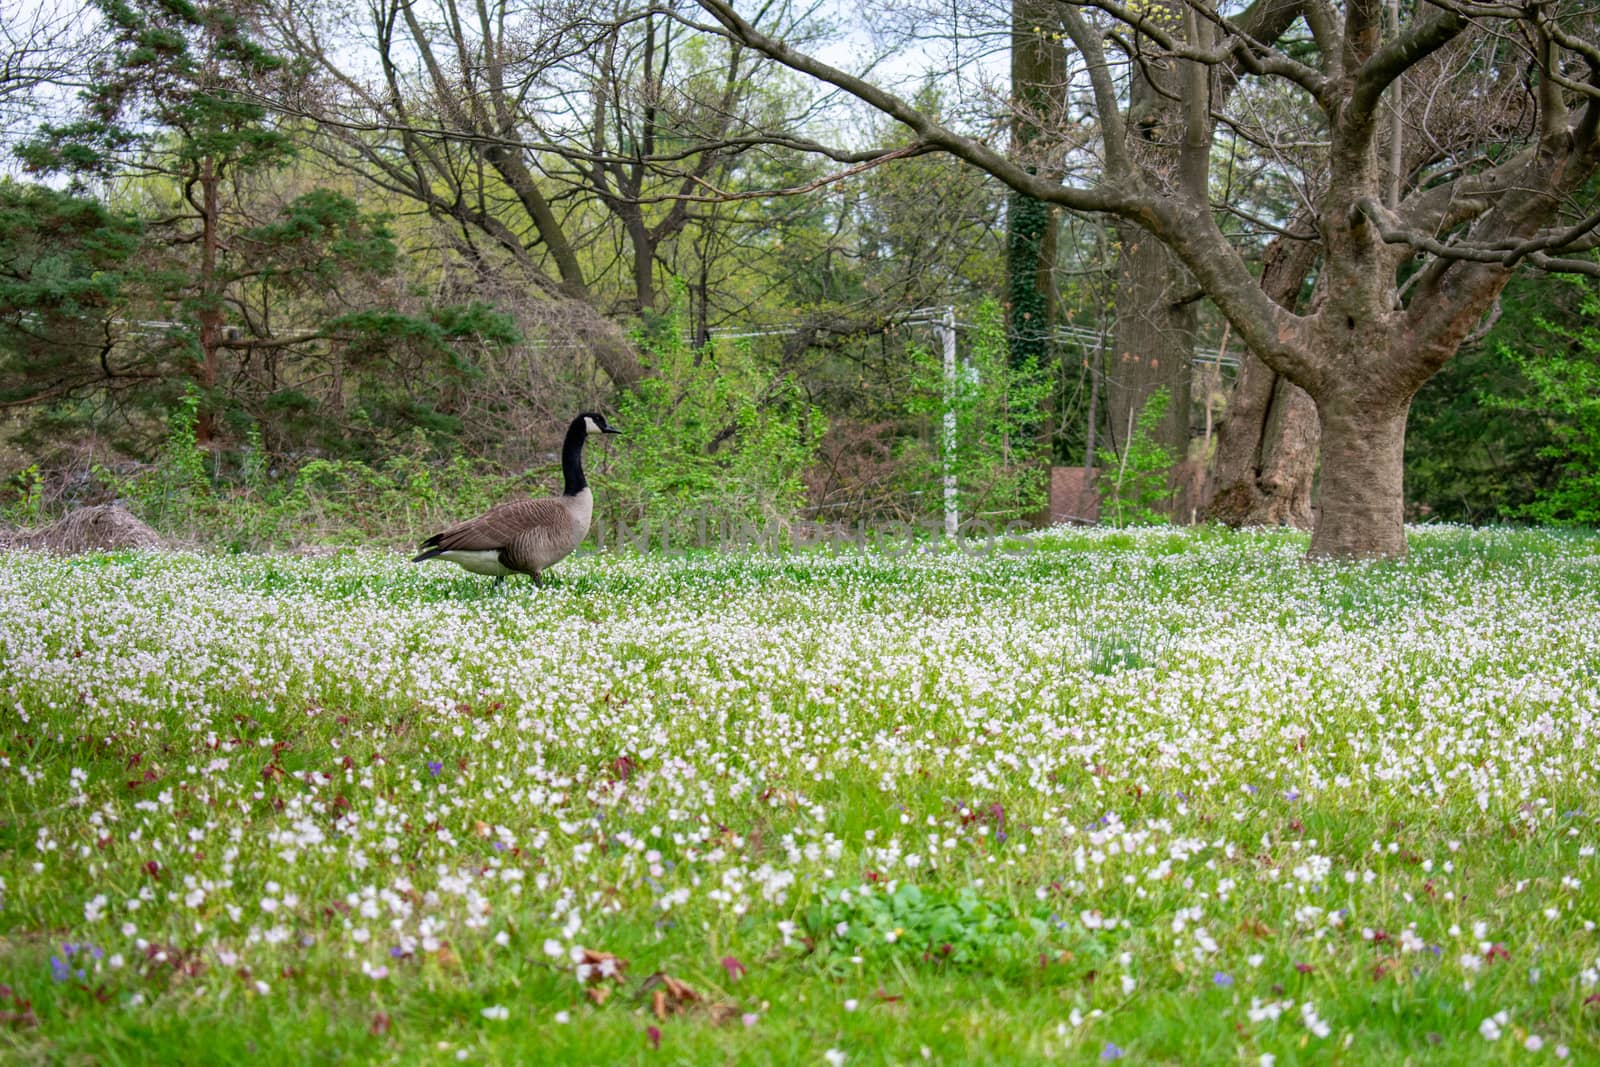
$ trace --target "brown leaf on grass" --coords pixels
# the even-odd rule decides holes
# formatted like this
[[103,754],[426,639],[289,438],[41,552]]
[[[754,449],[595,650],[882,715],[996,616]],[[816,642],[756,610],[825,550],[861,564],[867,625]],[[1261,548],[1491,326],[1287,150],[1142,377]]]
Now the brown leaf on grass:
[[684,982],[659,970],[640,983],[639,996],[649,995],[650,1009],[658,1020],[665,1021],[673,1015],[685,1013],[692,1009],[701,1011],[714,1025],[722,1025],[740,1017],[740,1009],[734,1004],[724,1001],[709,1001]]
[[379,1012],[375,1013],[369,1026],[369,1033],[375,1037],[384,1035],[390,1030],[392,1022],[391,1018],[387,1013]]
[[1260,939],[1272,936],[1273,931],[1258,918],[1251,917],[1246,919],[1240,923],[1239,930],[1256,938]]
[[623,979],[627,961],[613,954],[590,949],[584,949],[578,961],[580,978],[587,984],[598,983],[608,979],[619,982]]
[[640,992],[650,994],[652,1011],[658,1019],[665,1020],[669,1015],[678,1013],[701,1001],[701,996],[685,983],[663,972],[658,971],[647,977],[641,985]]
[[586,994],[596,1007],[602,1007],[611,994],[613,988],[608,985],[592,985],[585,990]]

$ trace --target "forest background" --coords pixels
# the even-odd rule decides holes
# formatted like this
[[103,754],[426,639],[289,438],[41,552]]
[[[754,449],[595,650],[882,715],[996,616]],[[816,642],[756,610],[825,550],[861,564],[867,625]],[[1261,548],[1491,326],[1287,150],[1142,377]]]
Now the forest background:
[[[554,446],[573,411],[601,407],[629,432],[625,445],[594,456],[603,522],[922,523],[943,514],[945,475],[956,477],[963,519],[998,524],[1047,518],[1050,467],[1096,467],[1103,520],[1312,524],[1318,427],[1315,413],[1261,365],[1182,265],[1128,221],[1033,200],[829,83],[804,76],[686,2],[578,6],[558,0],[297,5],[289,0],[98,0],[92,5],[8,4],[3,22],[0,121],[9,174],[0,184],[0,506],[8,523],[32,526],[78,505],[119,498],[164,532],[244,549],[332,540],[409,538],[431,524],[554,481]],[[1404,444],[1408,520],[1595,525],[1600,515],[1600,291],[1594,272],[1551,273],[1532,255],[1414,398]],[[770,3],[745,14],[762,33],[894,84],[920,115],[1064,180],[1105,167],[1105,128],[1073,113],[1093,81],[1072,65],[1058,9],[1020,2],[884,14]],[[1204,154],[1203,189],[1231,246],[1288,305],[1317,306],[1328,284],[1303,214],[1332,142],[1316,111],[1290,92],[1221,90],[1229,69],[1213,62],[1215,121],[1198,147],[1165,115],[1184,52],[1172,26],[1098,3],[1104,41],[1127,43],[1113,86],[1153,158],[1166,148]],[[1493,168],[1537,127],[1543,74],[1508,42],[1475,23],[1401,85],[1384,118],[1396,195]],[[1272,41],[1284,56],[1315,56],[1321,5],[1262,1],[1229,17],[1273,17]],[[1555,212],[1574,263],[1594,265],[1593,176]],[[1593,55],[1594,10],[1576,3],[1559,12],[1574,60]],[[1435,5],[1389,4],[1391,40],[1424,23]],[[1421,251],[1401,272],[1400,301],[1428,266]],[[955,329],[959,373],[946,374],[941,331]]]

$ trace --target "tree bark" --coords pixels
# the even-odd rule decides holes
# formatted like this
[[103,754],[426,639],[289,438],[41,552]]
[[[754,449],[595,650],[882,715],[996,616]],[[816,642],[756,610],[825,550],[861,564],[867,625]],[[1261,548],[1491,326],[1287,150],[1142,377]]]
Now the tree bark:
[[1394,558],[1406,554],[1403,508],[1404,437],[1410,402],[1377,404],[1370,397],[1357,400],[1330,400],[1319,406],[1322,456],[1318,520],[1309,553],[1312,558]]
[[215,437],[214,391],[219,378],[223,321],[222,296],[217,279],[217,257],[220,244],[219,227],[220,217],[219,176],[214,159],[208,156],[201,161],[198,182],[202,194],[200,246],[201,254],[198,307],[200,362],[200,385],[203,395],[197,415],[195,434],[197,443],[202,447],[210,447]]
[[[1190,521],[1197,494],[1188,467],[1193,379],[1192,359],[1197,338],[1199,286],[1181,261],[1159,240],[1135,225],[1121,225],[1113,362],[1108,399],[1111,433],[1120,451],[1129,443],[1118,440],[1157,389],[1166,388],[1169,403],[1156,440],[1170,451],[1174,462],[1169,514],[1178,521]],[[1130,70],[1129,113],[1129,157],[1167,189],[1199,199],[1207,195],[1212,122],[1208,103],[1222,87],[1214,82],[1213,71],[1203,63],[1135,63]],[[1190,45],[1203,50],[1211,40],[1211,27],[1177,0],[1157,0],[1152,9]]]
[[1228,402],[1228,410],[1218,430],[1218,449],[1211,476],[1206,518],[1236,528],[1251,526],[1289,526],[1308,530],[1312,528],[1311,492],[1316,465],[1319,425],[1314,403],[1304,391],[1270,369],[1257,357],[1247,352]]
[[[1315,469],[1319,425],[1313,400],[1303,390],[1272,370],[1254,352],[1247,349],[1218,432],[1218,444],[1207,494],[1206,518],[1232,527],[1289,525],[1302,529],[1312,528],[1311,492]],[[1317,259],[1317,244],[1279,236],[1266,249],[1261,286],[1277,305],[1294,312],[1306,279]],[[1310,220],[1303,212],[1289,223],[1291,232],[1310,227]]]
[[[1013,364],[1019,366],[1031,359],[1042,366],[1050,353],[1055,314],[1053,277],[1057,246],[1057,220],[1050,204],[1021,193],[1011,192],[1007,205],[1008,348]],[[1061,44],[1049,31],[1058,24],[1051,0],[1013,0],[1011,18],[1011,154],[1032,173],[1040,173],[1037,145],[1041,129],[1052,125],[1055,100],[1064,79],[1064,59]]]
[[1186,458],[1189,441],[1189,410],[1192,398],[1192,359],[1197,327],[1197,302],[1186,298],[1193,284],[1184,268],[1161,243],[1137,227],[1122,226],[1115,300],[1117,313],[1114,337],[1114,356],[1108,377],[1107,404],[1113,443],[1119,453],[1126,448],[1126,427],[1137,418],[1152,393],[1164,386],[1168,392],[1168,407],[1156,439],[1181,463]]

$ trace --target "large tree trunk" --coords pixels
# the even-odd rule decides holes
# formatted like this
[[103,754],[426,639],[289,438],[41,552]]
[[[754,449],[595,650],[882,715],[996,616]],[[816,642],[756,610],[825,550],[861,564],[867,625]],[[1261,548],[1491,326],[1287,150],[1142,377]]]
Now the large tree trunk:
[[1317,451],[1318,421],[1314,403],[1304,391],[1270,369],[1255,354],[1247,352],[1228,402],[1228,409],[1218,429],[1218,442],[1205,517],[1232,527],[1259,526],[1291,526],[1302,529],[1312,528],[1311,493]]
[[[1303,529],[1312,528],[1311,493],[1317,454],[1318,420],[1310,395],[1268,367],[1253,351],[1246,351],[1218,433],[1218,443],[1208,490],[1207,518],[1234,527],[1288,525]],[[1261,286],[1277,305],[1293,312],[1318,252],[1316,243],[1279,237],[1266,249]],[[1290,230],[1309,229],[1310,219],[1303,214],[1291,220]]]
[[1319,405],[1322,458],[1318,520],[1309,550],[1312,558],[1388,558],[1404,556],[1406,548],[1403,514],[1403,476],[1404,440],[1409,403],[1377,403],[1370,396],[1359,400],[1333,399]]

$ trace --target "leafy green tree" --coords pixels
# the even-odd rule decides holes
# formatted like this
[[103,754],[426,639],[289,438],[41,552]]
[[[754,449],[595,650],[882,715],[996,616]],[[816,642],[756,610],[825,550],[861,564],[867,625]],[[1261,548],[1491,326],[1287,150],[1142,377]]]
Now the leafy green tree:
[[[912,350],[914,379],[908,406],[912,413],[925,416],[925,439],[907,444],[905,477],[929,504],[926,514],[935,513],[943,496],[936,490],[947,470],[957,478],[959,508],[963,524],[978,518],[997,525],[1035,515],[1047,501],[1046,445],[1037,432],[1038,414],[1054,383],[1050,370],[1030,355],[1020,355],[1007,343],[1005,311],[991,298],[974,309],[962,350],[962,367],[952,390],[945,378],[942,354],[919,348]],[[954,449],[947,454],[944,421],[946,411],[955,415]]]
[[627,436],[627,446],[599,464],[595,480],[604,484],[605,525],[612,529],[628,528],[636,538],[647,534],[659,543],[682,544],[740,527],[766,533],[785,522],[799,509],[804,491],[803,475],[826,425],[784,368],[760,357],[744,342],[720,342],[701,347],[685,341],[682,311],[664,317],[635,339],[652,373],[619,399],[617,422]]
[[1102,498],[1101,518],[1118,527],[1133,525],[1160,525],[1169,522],[1168,510],[1172,493],[1170,479],[1175,456],[1161,441],[1161,430],[1170,399],[1164,387],[1157,387],[1141,406],[1121,453],[1109,449],[1099,452],[1100,470],[1098,484]]
[[1413,407],[1413,432],[1407,446],[1408,489],[1417,518],[1463,522],[1534,520],[1592,522],[1578,517],[1585,485],[1593,493],[1593,472],[1600,469],[1600,458],[1589,444],[1595,425],[1586,420],[1584,387],[1597,360],[1592,327],[1596,298],[1593,282],[1533,277],[1514,279],[1501,298],[1499,318],[1481,338],[1469,346],[1420,392]]
[[94,0],[109,40],[77,120],[64,125],[48,125],[18,153],[31,172],[67,172],[79,183],[91,178],[111,179],[133,173],[165,179],[183,191],[176,213],[153,221],[148,236],[185,260],[182,266],[162,263],[145,280],[165,290],[181,320],[194,328],[172,337],[193,361],[190,374],[205,395],[197,427],[202,444],[212,436],[226,320],[227,272],[220,262],[226,238],[223,202],[225,183],[283,160],[292,152],[287,138],[270,126],[264,109],[238,90],[285,76],[287,64],[258,45],[248,30],[249,0],[192,3],[187,0]]
[[[80,207],[100,229],[77,242],[86,251],[114,244],[118,262],[93,274],[94,309],[99,346],[63,346],[51,359],[14,344],[9,357],[21,371],[23,398],[90,394],[157,416],[173,407],[191,384],[199,391],[195,436],[204,449],[256,437],[268,447],[370,455],[419,427],[441,437],[461,429],[461,394],[476,372],[470,357],[474,345],[504,345],[518,339],[506,318],[481,305],[432,307],[396,284],[400,257],[390,222],[339,191],[319,187],[288,195],[298,183],[291,140],[256,100],[265,89],[289,87],[301,75],[294,65],[264,49],[253,36],[254,0],[95,0],[107,37],[103,60],[73,122],[46,126],[17,153],[32,172],[68,175],[80,195],[94,182],[106,188],[115,207]],[[18,321],[37,321],[40,307],[24,313],[28,293],[18,293]],[[15,195],[65,205],[45,191]],[[147,418],[146,438],[159,432],[161,418]],[[73,414],[93,420],[102,410],[79,408]]]
[[1534,341],[1509,352],[1533,387],[1530,396],[1499,399],[1498,403],[1515,412],[1538,415],[1548,426],[1551,441],[1539,449],[1539,456],[1550,463],[1556,475],[1551,485],[1518,510],[1518,515],[1546,524],[1600,526],[1600,325],[1600,286],[1587,279],[1568,279],[1564,283],[1580,291],[1578,326],[1539,319],[1540,334]]
[[119,298],[123,271],[138,246],[143,229],[137,219],[111,211],[95,201],[50,188],[0,180],[0,406],[73,400],[89,381],[106,381],[114,386],[123,384],[125,372],[111,362],[102,322]]

